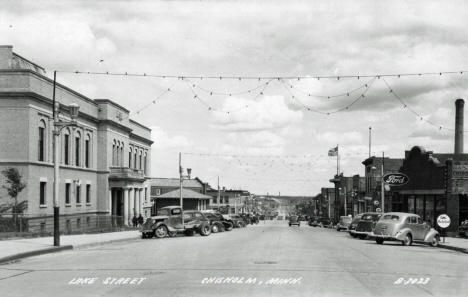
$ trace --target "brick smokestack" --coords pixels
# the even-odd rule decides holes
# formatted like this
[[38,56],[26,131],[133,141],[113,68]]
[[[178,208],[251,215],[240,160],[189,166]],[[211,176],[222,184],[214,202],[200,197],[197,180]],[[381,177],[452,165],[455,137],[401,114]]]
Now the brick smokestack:
[[457,154],[463,154],[464,148],[463,150],[464,138],[463,132],[464,128],[464,100],[462,99],[457,99],[455,102],[456,109],[455,126],[455,148],[454,153]]

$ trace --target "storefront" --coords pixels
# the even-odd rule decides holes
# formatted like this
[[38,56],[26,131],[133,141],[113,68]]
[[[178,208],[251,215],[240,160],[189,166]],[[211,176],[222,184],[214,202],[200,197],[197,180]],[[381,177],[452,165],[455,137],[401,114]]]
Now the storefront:
[[417,214],[430,223],[434,228],[438,229],[436,222],[437,217],[442,214],[447,214],[451,219],[451,224],[446,230],[448,236],[453,236],[457,234],[457,229],[461,221],[468,218],[468,154],[434,154],[430,151],[425,151],[424,147],[416,146],[409,151],[406,151],[405,158],[399,172],[408,176],[409,180],[405,185],[399,186],[392,186],[393,195],[392,206],[392,211],[408,212]]

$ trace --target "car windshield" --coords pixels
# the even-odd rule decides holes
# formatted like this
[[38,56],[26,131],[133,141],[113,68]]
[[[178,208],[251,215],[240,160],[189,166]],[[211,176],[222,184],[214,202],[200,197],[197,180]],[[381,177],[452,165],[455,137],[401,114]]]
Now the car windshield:
[[297,219],[299,217],[295,216],[291,216],[290,219]]
[[368,214],[370,215],[363,215],[361,218],[361,220],[378,220],[379,216],[380,215],[372,215]]
[[193,213],[193,217],[199,219],[200,219],[204,218],[202,214],[200,213]]
[[170,210],[168,209],[161,209],[158,211],[158,215],[168,215],[170,214]]
[[352,223],[356,223],[361,219],[361,215],[359,215],[355,217],[352,221]]
[[400,219],[399,216],[395,215],[391,215],[390,214],[386,215],[383,215],[381,219],[382,220],[391,220],[398,221]]
[[343,223],[344,222],[351,222],[351,218],[347,217],[349,218],[343,218],[341,219]]

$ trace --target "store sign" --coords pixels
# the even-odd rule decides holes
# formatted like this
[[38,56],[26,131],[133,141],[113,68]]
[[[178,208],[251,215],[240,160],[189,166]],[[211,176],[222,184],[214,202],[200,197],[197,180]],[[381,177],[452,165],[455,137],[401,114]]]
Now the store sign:
[[446,228],[450,225],[451,221],[451,220],[448,215],[444,214],[443,214],[439,216],[438,216],[437,220],[437,224],[442,228]]
[[455,161],[453,162],[452,173],[453,177],[468,177],[468,161]]
[[383,178],[385,184],[387,184],[391,186],[401,186],[407,183],[408,183],[409,179],[405,174],[399,173],[389,173],[391,174],[386,174]]

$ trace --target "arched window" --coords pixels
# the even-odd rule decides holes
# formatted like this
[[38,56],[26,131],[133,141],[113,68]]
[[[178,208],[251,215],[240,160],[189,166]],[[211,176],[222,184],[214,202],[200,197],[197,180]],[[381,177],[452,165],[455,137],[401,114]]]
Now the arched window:
[[135,147],[134,158],[134,167],[133,168],[137,169],[137,150]]
[[127,167],[131,168],[132,166],[132,147],[130,147],[129,150],[129,166]]
[[139,159],[140,157],[139,162],[139,168],[140,170],[143,169],[142,164],[142,151],[140,151]]
[[143,171],[144,169],[144,174],[147,175],[147,152],[145,152],[144,155],[144,166]]
[[46,126],[45,121],[41,120],[39,123],[38,127],[38,161],[47,161],[45,160],[46,148],[45,150],[46,141],[45,137],[46,135],[45,130],[46,132]]
[[122,141],[120,151],[121,160],[119,166],[123,167],[124,165],[124,144]]
[[85,162],[85,166],[86,168],[90,168],[91,167],[90,164],[91,163],[90,159],[90,155],[91,147],[90,148],[91,142],[91,138],[89,134],[87,134],[85,140],[85,145],[84,150],[85,156],[84,154]]
[[116,142],[114,139],[112,150],[112,161],[111,163],[113,167],[115,165],[115,161],[116,155],[115,157],[116,147]]
[[116,154],[116,161],[115,166],[119,166],[120,162],[120,141],[117,141]]
[[80,162],[81,160],[80,156],[81,152],[81,135],[79,131],[77,131],[75,137],[75,166],[80,166]]
[[67,128],[66,128],[63,133],[63,162],[65,165],[69,165],[70,163],[70,130]]

